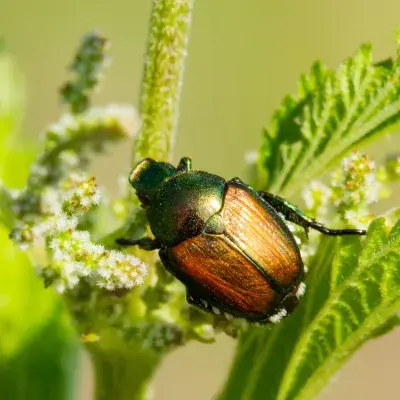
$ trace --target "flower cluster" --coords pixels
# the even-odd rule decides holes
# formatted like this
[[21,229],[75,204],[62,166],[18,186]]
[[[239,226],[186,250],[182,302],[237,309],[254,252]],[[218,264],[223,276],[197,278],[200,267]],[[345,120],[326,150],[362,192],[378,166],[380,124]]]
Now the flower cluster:
[[153,321],[151,322],[143,322],[137,325],[136,328],[140,341],[145,349],[151,349],[159,351],[168,350],[183,344],[184,340],[184,332],[177,324],[160,321]]
[[80,278],[85,278],[90,284],[110,290],[122,288],[129,289],[136,285],[142,284],[147,272],[146,266],[136,257],[114,250],[106,250],[102,245],[96,244],[92,241],[89,233],[78,229],[79,217],[100,201],[100,193],[95,183],[94,177],[87,178],[77,174],[72,174],[62,182],[58,188],[48,188],[42,197],[41,209],[42,213],[36,224],[26,224],[19,230],[14,230],[14,238],[25,246],[29,243],[38,245],[40,241],[45,241],[50,249],[50,264],[43,268],[38,268],[47,285],[53,284],[58,292],[63,292],[76,286]]
[[54,276],[54,286],[57,291],[61,293],[68,289],[74,288],[81,278],[85,278],[91,284],[108,290],[125,289],[130,289],[135,286],[143,284],[147,271],[147,267],[137,257],[114,250],[107,250],[101,245],[93,243],[88,232],[76,230],[60,231],[53,235],[49,242],[49,247],[52,251],[52,262],[50,267],[51,271],[44,268],[40,273],[45,277],[50,275]]
[[75,81],[70,81],[64,84],[60,91],[63,101],[70,105],[72,113],[77,114],[83,112],[89,108],[89,94],[98,84],[101,77],[102,69],[109,64],[109,59],[106,52],[109,46],[109,42],[105,38],[100,36],[96,31],[85,36],[82,41],[81,45],[70,68],[76,75]]
[[[315,218],[319,222],[333,224],[343,224],[361,228],[367,227],[373,216],[370,209],[371,205],[380,199],[386,197],[388,189],[385,183],[394,178],[396,167],[396,159],[391,159],[385,167],[376,168],[375,163],[364,154],[356,151],[342,161],[342,165],[332,173],[330,182],[326,184],[314,180],[303,190],[302,194],[306,207],[306,213]],[[308,241],[302,229],[296,226],[291,227],[298,242],[303,259],[307,262],[315,254],[318,244],[318,238],[319,234],[310,229]]]
[[106,143],[112,142],[134,136],[138,130],[140,125],[136,110],[129,106],[118,106],[112,105],[105,108],[95,108],[79,116],[64,115],[58,123],[52,125],[45,131],[44,138],[45,151],[39,155],[36,161],[32,166],[26,188],[17,195],[14,204],[14,212],[18,220],[37,225],[34,220],[46,213],[53,212],[52,207],[59,207],[61,203],[59,193],[63,188],[60,182],[75,173],[79,173],[88,164],[88,152],[93,151],[100,151]]
[[31,167],[31,171],[26,187],[15,195],[13,209],[16,220],[11,236],[22,249],[35,246],[49,249],[49,257],[43,257],[44,252],[35,252],[35,263],[42,266],[37,268],[47,284],[53,284],[59,292],[74,288],[82,277],[91,284],[110,290],[118,288],[129,288],[142,283],[146,272],[146,267],[138,258],[113,250],[107,250],[102,246],[92,242],[90,234],[78,225],[88,216],[87,211],[100,202],[100,192],[95,183],[94,177],[87,177],[81,172],[88,162],[88,152],[102,150],[105,143],[133,136],[139,128],[139,120],[136,112],[132,107],[112,106],[105,108],[94,108],[78,116],[66,115],[58,122],[46,130],[44,137],[45,150]]
[[377,176],[377,170],[374,162],[368,159],[366,155],[358,152],[354,152],[351,156],[343,160],[341,168],[333,172],[331,183],[332,191],[331,200],[336,210],[345,222],[352,226],[356,226],[360,228],[366,228],[372,218],[370,209],[370,205],[378,201],[384,194],[384,186]]
[[[105,107],[95,107],[78,116],[74,116],[70,114],[66,114],[56,123],[52,125],[44,132],[45,146],[45,151],[38,159],[36,165],[39,171],[45,172],[45,168],[51,164],[52,166],[61,164],[68,168],[86,165],[87,161],[88,151],[102,151],[105,143],[114,142],[126,138],[131,138],[136,134],[140,127],[140,121],[136,111],[133,107],[126,105],[114,105],[116,104]],[[62,156],[61,160],[58,158]]]

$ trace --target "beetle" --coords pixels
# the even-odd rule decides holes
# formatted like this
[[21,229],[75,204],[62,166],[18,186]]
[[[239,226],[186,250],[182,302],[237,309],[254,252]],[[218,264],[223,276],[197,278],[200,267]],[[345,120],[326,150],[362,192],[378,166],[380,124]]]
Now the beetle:
[[295,309],[305,290],[304,277],[304,267],[296,241],[285,223],[285,219],[301,226],[307,231],[312,228],[330,236],[349,235],[366,235],[365,230],[353,229],[331,230],[304,214],[295,206],[278,196],[262,191],[257,191],[237,178],[227,181],[221,177],[204,171],[193,171],[191,158],[183,157],[177,166],[147,158],[139,162],[130,173],[129,180],[146,212],[147,218],[154,238],[146,237],[135,239],[120,238],[116,241],[121,245],[136,245],[145,250],[159,250],[159,256],[166,269],[186,286],[188,303],[201,309],[216,314],[224,314],[228,319],[232,316],[259,323],[278,322]]

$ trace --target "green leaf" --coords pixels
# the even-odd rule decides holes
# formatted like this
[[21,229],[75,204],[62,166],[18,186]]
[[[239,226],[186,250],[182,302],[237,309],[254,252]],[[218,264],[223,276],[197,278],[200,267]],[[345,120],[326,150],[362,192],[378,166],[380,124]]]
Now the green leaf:
[[0,383],[2,399],[25,400],[73,400],[75,396],[76,367],[78,351],[78,340],[72,333],[70,328],[65,322],[62,309],[56,306],[51,317],[31,335],[13,355],[5,361],[0,359]]
[[325,68],[320,62],[314,64],[309,75],[301,75],[297,97],[289,96],[285,98],[281,107],[274,116],[271,129],[265,129],[263,142],[260,152],[261,169],[267,173],[267,186],[270,191],[285,196],[293,194],[306,183],[325,172],[331,165],[339,160],[356,146],[359,147],[368,141],[398,127],[400,119],[400,57],[391,62],[373,64],[371,45],[363,45],[354,56],[345,61],[336,71]]
[[352,353],[369,339],[380,336],[399,324],[397,314],[400,307],[400,220],[388,234],[383,217],[371,223],[366,240],[355,237],[344,237],[339,240],[324,237],[310,265],[310,273],[307,279],[308,290],[298,309],[292,316],[276,326],[252,327],[240,338],[236,356],[227,382],[219,399],[255,399],[261,398],[265,400],[308,399],[314,398]]
[[2,250],[0,254],[0,376],[1,398],[14,400],[35,399],[63,400],[72,399],[72,392],[74,388],[77,351],[78,345],[76,337],[66,320],[65,312],[61,305],[61,299],[51,290],[45,289],[43,284],[37,277],[26,255],[17,249],[8,236],[8,230],[0,226],[0,246]]

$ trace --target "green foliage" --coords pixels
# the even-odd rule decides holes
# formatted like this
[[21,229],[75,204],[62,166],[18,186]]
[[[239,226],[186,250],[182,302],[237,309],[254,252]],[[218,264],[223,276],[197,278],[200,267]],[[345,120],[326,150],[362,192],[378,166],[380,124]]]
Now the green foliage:
[[397,127],[400,119],[400,58],[383,63],[373,64],[371,45],[363,45],[354,56],[345,61],[337,71],[325,68],[320,62],[314,64],[309,75],[301,75],[297,97],[287,96],[274,116],[271,129],[265,130],[263,143],[260,152],[260,162],[263,173],[267,175],[267,186],[270,191],[286,196],[293,194],[310,181],[328,170],[330,166],[341,159],[347,153],[356,147],[358,148],[371,139],[375,140],[385,133],[392,131]]
[[[221,394],[220,399],[310,399],[315,397],[332,376],[355,351],[368,340],[383,334],[398,325],[397,313],[400,308],[400,220],[389,230],[390,222],[377,217],[370,225],[366,239],[349,237],[338,240],[322,238],[309,264],[310,272],[306,279],[308,290],[297,311],[277,326],[252,327],[240,338],[235,359],[229,377]],[[268,175],[268,186],[273,190],[293,193],[310,180],[322,174],[346,153],[370,139],[374,139],[396,126],[400,118],[400,60],[373,65],[370,46],[362,46],[353,58],[347,59],[337,72],[323,68],[320,63],[314,65],[310,76],[301,76],[299,98],[288,97],[274,118],[272,130],[266,132],[261,152],[263,173]],[[334,172],[331,204],[335,205],[337,214],[345,221],[353,223],[355,218],[370,220],[369,205],[385,192],[378,178],[384,174],[384,180],[397,178],[397,157],[374,177],[373,166],[364,156],[357,153],[343,162],[344,173]],[[331,190],[327,187],[321,193]]]
[[[76,376],[75,372],[77,355],[77,344],[70,332],[62,328],[58,319],[48,321],[48,325],[37,333],[31,341],[21,348],[19,354],[9,361],[0,374],[0,384],[2,388],[2,395],[4,399],[23,400],[29,399],[34,400],[76,400],[76,393],[75,382]],[[42,346],[44,341],[47,346]]]
[[45,290],[42,283],[38,280],[33,268],[26,255],[19,251],[9,239],[9,230],[0,227],[0,245],[2,249],[0,260],[1,269],[0,292],[0,383],[2,398],[20,400],[28,398],[33,399],[72,399],[75,379],[76,350],[77,344],[70,328],[66,323],[64,310],[60,310],[60,300],[53,292]]
[[309,289],[298,310],[294,315],[277,326],[251,329],[243,335],[240,341],[234,365],[225,388],[220,399],[231,399],[261,398],[266,399],[311,399],[317,394],[348,357],[368,339],[381,335],[398,324],[397,314],[400,307],[400,281],[398,272],[400,267],[400,220],[388,234],[384,218],[377,218],[371,225],[364,243],[360,243],[360,239],[352,237],[343,238],[338,241],[325,238],[310,265],[311,272],[307,279]]
[[[0,386],[8,398],[66,399],[71,396],[77,341],[73,338],[58,296],[52,290],[43,290],[43,284],[55,287],[62,294],[77,331],[91,353],[97,378],[96,394],[99,399],[144,398],[156,369],[165,354],[193,339],[210,344],[220,330],[235,337],[243,329],[240,321],[205,313],[187,304],[183,287],[156,262],[153,256],[137,250],[117,248],[115,240],[122,232],[146,231],[144,214],[127,194],[110,203],[102,202],[93,177],[85,176],[90,151],[102,151],[105,144],[121,139],[133,139],[133,161],[146,157],[168,160],[173,147],[193,0],[154,0],[152,10],[140,101],[141,131],[136,135],[138,125],[134,109],[115,106],[100,109],[90,108],[90,94],[98,83],[105,59],[106,40],[96,34],[86,35],[71,67],[76,76],[61,89],[62,100],[70,106],[71,112],[45,131],[45,146],[32,165],[25,189],[15,191],[24,180],[31,157],[31,149],[17,147],[11,140],[19,121],[21,106],[19,79],[10,58],[0,56],[0,106],[0,147],[1,177],[8,187],[0,185],[0,245],[2,249],[0,291]],[[328,216],[330,206],[344,223],[370,224],[367,238],[348,237],[337,240],[325,237],[318,239],[310,231],[310,242],[304,242],[305,232],[295,233],[310,271],[307,281],[308,290],[297,311],[277,326],[250,327],[239,337],[237,354],[220,399],[309,399],[315,396],[352,353],[366,341],[381,335],[398,325],[397,313],[400,307],[400,222],[391,223],[396,212],[384,219],[371,217],[370,204],[387,193],[385,184],[400,177],[398,155],[378,171],[365,155],[356,153],[343,162],[344,171],[337,172],[330,187],[317,181],[309,191],[309,210],[317,217]],[[287,97],[273,119],[272,128],[266,131],[260,153],[260,169],[270,190],[285,196],[295,192],[326,171],[353,149],[398,127],[400,117],[400,58],[373,64],[371,46],[366,45],[334,71],[315,63],[310,74],[301,76],[298,97]],[[13,246],[8,237],[11,227],[13,239],[35,260],[43,282],[36,279],[28,258]],[[104,220],[121,228],[101,238],[96,237]],[[89,208],[95,204],[105,217],[100,221]],[[142,261],[149,265],[146,280]]]
[[[8,239],[8,231],[2,227],[0,229],[0,245],[2,249],[1,256],[1,268],[0,293],[0,330],[1,334],[0,349],[0,359],[4,359],[15,353],[20,345],[34,330],[39,328],[47,319],[52,312],[55,299],[50,292],[45,292],[38,281],[26,255],[16,249],[12,242]],[[5,268],[11,264],[14,268]]]

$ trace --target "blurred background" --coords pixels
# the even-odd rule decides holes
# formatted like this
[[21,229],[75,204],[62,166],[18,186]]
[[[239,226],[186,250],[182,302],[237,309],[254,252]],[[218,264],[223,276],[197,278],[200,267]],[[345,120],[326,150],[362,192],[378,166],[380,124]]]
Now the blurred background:
[[[257,149],[261,141],[261,128],[269,123],[272,114],[285,94],[295,92],[299,73],[307,71],[314,60],[320,59],[331,68],[336,66],[363,42],[372,42],[377,60],[393,55],[395,51],[394,34],[400,23],[400,3],[395,0],[367,1],[363,0],[344,0],[326,1],[316,0],[288,1],[196,0],[182,100],[181,116],[174,160],[191,155],[196,169],[205,169],[229,178],[246,175],[244,154]],[[107,71],[101,92],[95,98],[95,103],[101,105],[113,102],[137,104],[151,0],[145,0],[85,0],[0,0],[0,35],[7,50],[14,55],[25,77],[26,91],[25,118],[20,132],[22,137],[35,140],[46,125],[57,120],[61,112],[58,102],[57,89],[67,76],[66,67],[70,62],[82,35],[95,28],[112,41],[113,64]],[[215,345],[192,344],[170,355],[159,371],[154,389],[156,400],[211,399],[222,383],[234,350],[234,341],[221,336]],[[400,363],[400,329],[365,345],[318,398],[323,399],[354,399],[397,398]],[[111,148],[108,155],[96,160],[93,170],[100,183],[107,186],[112,194],[116,189],[116,176],[129,170],[130,149],[125,146]],[[384,142],[366,151],[378,159],[390,149],[400,149],[400,139],[395,137],[390,143]],[[81,379],[80,399],[89,400],[91,395],[90,372],[86,367],[86,374]],[[30,287],[41,283],[30,280],[25,286],[26,291],[42,291],[41,287]],[[391,198],[392,206],[399,204],[398,195]],[[37,312],[32,304],[30,312]]]

